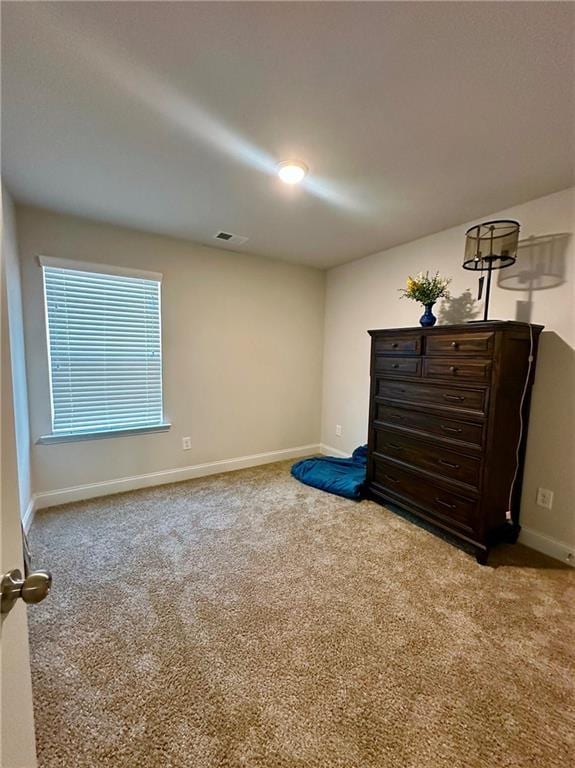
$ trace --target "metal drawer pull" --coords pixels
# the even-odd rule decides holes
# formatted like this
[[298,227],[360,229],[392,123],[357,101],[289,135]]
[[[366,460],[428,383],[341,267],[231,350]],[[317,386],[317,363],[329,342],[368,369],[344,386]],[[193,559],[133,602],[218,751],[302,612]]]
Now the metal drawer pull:
[[439,457],[438,462],[439,463],[454,469],[459,469],[461,465],[451,463]]
[[391,482],[395,483],[399,483],[401,481],[398,479],[393,477],[388,475],[389,474],[384,474],[385,478]]
[[394,363],[393,365],[392,363],[392,368],[397,369],[400,367],[398,363]]
[[450,371],[455,374],[457,372],[458,368],[455,366],[450,366]]
[[458,434],[462,432],[462,428],[453,428],[442,424],[441,423],[440,428],[445,431],[445,432]]
[[395,449],[400,450],[402,449],[402,446],[399,445],[394,443],[388,443],[387,446]]
[[458,342],[454,341],[452,343],[451,341],[451,346],[453,349],[457,349],[459,345],[458,346]]
[[454,401],[461,402],[465,400],[465,396],[459,396],[446,394],[442,394],[444,399]]
[[450,509],[456,509],[456,505],[450,503],[443,500],[438,497],[435,497],[435,501],[439,504]]
[[390,417],[391,419],[395,420],[400,421],[404,420],[404,416],[395,414],[391,414]]
[[397,342],[395,342],[392,344],[392,348],[396,349],[399,346]]

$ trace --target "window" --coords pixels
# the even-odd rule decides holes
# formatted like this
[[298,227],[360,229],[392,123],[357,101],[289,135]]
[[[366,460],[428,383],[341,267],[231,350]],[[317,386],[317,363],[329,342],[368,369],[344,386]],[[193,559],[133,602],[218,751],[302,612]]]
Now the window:
[[41,257],[40,262],[43,269],[49,359],[52,423],[52,438],[68,438],[167,427],[163,419],[161,335],[161,275]]

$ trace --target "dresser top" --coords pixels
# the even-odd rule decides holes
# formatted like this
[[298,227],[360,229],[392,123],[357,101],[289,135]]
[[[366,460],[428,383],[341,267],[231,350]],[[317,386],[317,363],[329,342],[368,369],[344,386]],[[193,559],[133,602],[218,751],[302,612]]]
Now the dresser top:
[[474,321],[450,325],[444,324],[431,327],[413,326],[395,328],[373,329],[367,331],[371,335],[386,333],[419,333],[423,332],[427,333],[456,331],[507,330],[528,330],[530,325],[535,333],[539,333],[543,330],[544,326],[540,325],[508,320],[490,320],[486,321]]

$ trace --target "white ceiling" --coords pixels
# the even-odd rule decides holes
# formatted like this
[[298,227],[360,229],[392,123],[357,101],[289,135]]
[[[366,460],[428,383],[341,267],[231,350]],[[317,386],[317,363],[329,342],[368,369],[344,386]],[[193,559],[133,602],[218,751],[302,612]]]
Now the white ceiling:
[[[575,6],[571,3],[240,3],[94,2],[63,3],[3,2],[2,6],[3,172],[9,189],[21,201],[215,245],[213,234],[222,229],[250,238],[241,250],[321,267],[333,266],[574,184],[574,80]],[[276,162],[296,157],[312,169],[303,187],[287,188],[273,174]]]

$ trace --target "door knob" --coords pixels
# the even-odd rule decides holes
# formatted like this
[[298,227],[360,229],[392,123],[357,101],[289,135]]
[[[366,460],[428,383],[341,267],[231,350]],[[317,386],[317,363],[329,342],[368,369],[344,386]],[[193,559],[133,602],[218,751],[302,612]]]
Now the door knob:
[[33,604],[41,602],[48,594],[50,590],[52,582],[52,577],[50,573],[42,570],[31,572],[24,579],[19,569],[15,569],[2,576],[0,587],[0,612],[5,615],[11,610],[18,598],[22,598],[26,604]]

